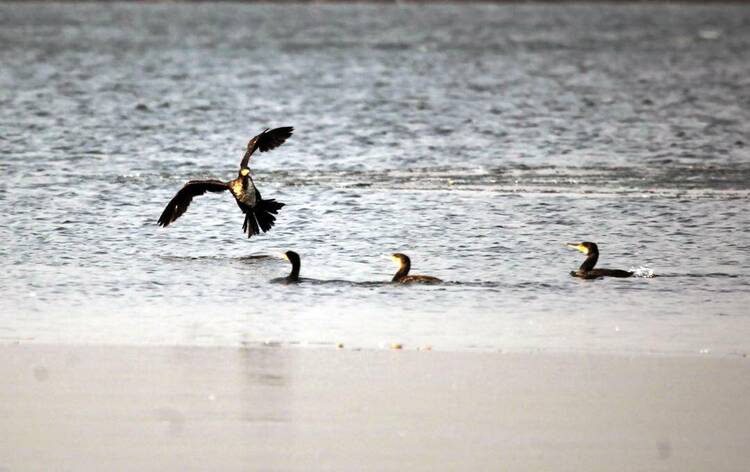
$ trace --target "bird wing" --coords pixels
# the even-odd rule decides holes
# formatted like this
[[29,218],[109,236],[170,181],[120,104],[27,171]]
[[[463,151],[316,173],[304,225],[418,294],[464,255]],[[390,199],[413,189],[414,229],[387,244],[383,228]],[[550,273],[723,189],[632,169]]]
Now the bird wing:
[[218,180],[191,180],[186,183],[169,202],[165,208],[158,221],[159,225],[165,227],[180,217],[187,209],[191,202],[193,197],[202,195],[206,192],[222,192],[229,188],[227,184]]
[[266,130],[251,139],[248,144],[246,152],[240,164],[240,168],[246,168],[252,154],[258,149],[263,152],[276,148],[285,142],[293,133],[293,127],[281,127],[270,130]]

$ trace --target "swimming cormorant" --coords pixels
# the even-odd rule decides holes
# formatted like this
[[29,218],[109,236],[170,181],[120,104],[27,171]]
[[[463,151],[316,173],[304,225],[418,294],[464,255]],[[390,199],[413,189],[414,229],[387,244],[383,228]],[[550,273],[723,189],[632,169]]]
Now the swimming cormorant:
[[607,276],[623,278],[632,276],[635,272],[613,269],[596,269],[594,268],[598,260],[599,253],[597,244],[592,242],[582,242],[580,243],[566,243],[567,246],[574,248],[587,255],[586,259],[577,271],[571,271],[569,275],[576,277],[587,279],[593,279]]
[[184,185],[166,206],[158,221],[159,226],[165,227],[180,217],[187,209],[193,198],[208,192],[221,192],[229,190],[235,198],[238,205],[245,215],[243,230],[250,237],[257,234],[261,231],[266,232],[274,225],[275,215],[285,204],[272,199],[264,200],[251,178],[248,163],[251,156],[256,150],[263,152],[273,149],[281,145],[291,136],[293,131],[293,127],[282,127],[269,130],[267,129],[250,140],[240,165],[239,174],[237,178],[228,182],[224,182],[217,180],[191,180]]
[[392,283],[401,283],[405,284],[412,283],[416,283],[435,284],[443,282],[441,279],[435,277],[422,275],[408,275],[411,265],[410,259],[407,255],[400,253],[396,253],[391,256],[392,260],[399,264],[399,269],[392,279]]
[[298,283],[300,280],[299,274],[300,270],[301,262],[299,255],[293,251],[287,251],[280,256],[285,259],[291,263],[292,269],[290,273],[287,277],[283,277],[272,279],[270,282],[291,284],[292,283]]

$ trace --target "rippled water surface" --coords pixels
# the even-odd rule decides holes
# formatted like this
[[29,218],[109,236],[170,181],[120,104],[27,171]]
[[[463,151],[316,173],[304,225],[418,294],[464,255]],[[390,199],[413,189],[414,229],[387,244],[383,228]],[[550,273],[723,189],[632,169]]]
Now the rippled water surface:
[[[1,341],[240,345],[265,341],[370,347],[394,342],[440,349],[564,350],[739,353],[750,351],[750,210],[750,6],[469,5],[405,6],[344,5],[4,4],[0,4],[0,166]],[[174,225],[162,230],[155,223],[165,204],[188,178],[234,178],[246,141],[264,127],[294,125],[296,134],[279,149],[253,157],[254,178],[265,197],[286,202],[272,231],[249,240],[242,236],[242,215],[228,194],[201,196]],[[562,244],[583,239],[600,243],[600,266],[635,270],[658,277],[581,281],[568,276],[582,258]],[[396,267],[382,255],[398,251],[411,254],[414,271],[445,278],[445,285],[410,287],[387,284]],[[271,256],[288,248],[303,255],[302,275],[314,279],[295,287],[268,282],[289,272],[288,263]]]

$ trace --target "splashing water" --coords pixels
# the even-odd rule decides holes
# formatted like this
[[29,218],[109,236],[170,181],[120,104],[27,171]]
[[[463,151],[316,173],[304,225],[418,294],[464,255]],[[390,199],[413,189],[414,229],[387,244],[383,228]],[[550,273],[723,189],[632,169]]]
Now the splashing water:
[[630,271],[633,272],[633,277],[650,278],[656,277],[653,269],[642,266],[636,268],[630,268]]

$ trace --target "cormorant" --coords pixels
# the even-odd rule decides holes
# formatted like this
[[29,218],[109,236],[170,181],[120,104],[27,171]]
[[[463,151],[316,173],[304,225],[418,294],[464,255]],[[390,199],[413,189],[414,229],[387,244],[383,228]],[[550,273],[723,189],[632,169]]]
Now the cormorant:
[[291,263],[292,267],[291,273],[287,277],[283,277],[272,279],[271,282],[288,284],[300,282],[299,272],[300,272],[301,261],[299,256],[296,252],[292,251],[287,251],[280,256],[285,259]]
[[580,243],[568,243],[565,245],[574,248],[587,255],[586,259],[577,271],[571,271],[569,275],[576,277],[587,279],[593,279],[606,276],[623,278],[632,276],[635,272],[615,269],[596,269],[594,268],[598,260],[599,252],[597,244],[592,242],[582,242]]
[[393,261],[399,264],[399,269],[394,276],[392,280],[393,283],[404,283],[402,284],[416,283],[435,284],[443,282],[441,279],[435,277],[422,275],[408,275],[411,265],[410,259],[407,255],[400,253],[395,253],[390,257]]
[[224,182],[217,180],[190,180],[183,186],[166,206],[158,221],[159,226],[165,227],[176,220],[186,211],[194,196],[202,195],[206,192],[221,192],[229,190],[235,198],[238,205],[245,215],[243,227],[243,232],[247,232],[248,237],[270,230],[275,221],[275,215],[285,204],[272,199],[263,200],[251,177],[248,162],[252,154],[257,150],[263,152],[276,148],[282,144],[292,135],[293,127],[282,127],[269,130],[267,129],[250,140],[245,153],[240,164],[239,174],[237,178],[228,182]]

